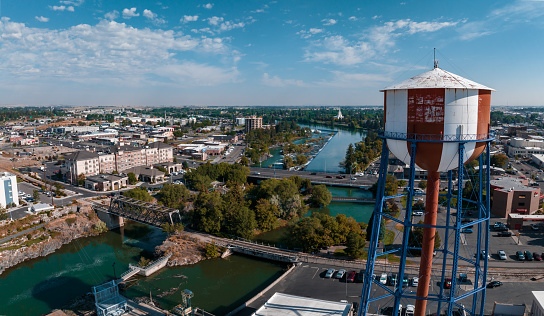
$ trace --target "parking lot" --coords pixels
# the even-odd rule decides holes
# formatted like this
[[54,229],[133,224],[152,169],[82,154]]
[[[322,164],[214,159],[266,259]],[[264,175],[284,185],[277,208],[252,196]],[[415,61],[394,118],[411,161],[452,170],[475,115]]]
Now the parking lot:
[[[343,267],[314,264],[303,264],[297,268],[290,274],[253,302],[245,309],[236,315],[249,315],[266,302],[276,292],[331,301],[346,301],[359,305],[361,298],[363,284],[359,282],[351,283],[345,282],[345,277],[341,279],[324,277],[329,267],[338,270]],[[531,291],[539,291],[544,286],[543,282],[524,280],[510,280],[503,280],[503,285],[497,288],[487,289],[486,294],[485,315],[491,315],[494,302],[510,304],[525,304],[529,309],[532,303]],[[389,297],[375,302],[372,307],[381,311],[393,304],[393,299]],[[371,297],[378,297],[386,293],[384,289],[374,285]],[[474,286],[468,282],[458,287],[458,295],[465,292]],[[416,287],[408,286],[403,289],[409,294],[415,295]],[[404,299],[400,302],[405,308],[407,304],[415,305],[415,300]],[[429,301],[427,311],[436,310],[438,304]],[[436,290],[440,287],[440,282],[431,282],[431,291]],[[468,300],[461,303],[468,307],[472,304]],[[449,295],[449,289],[444,289],[444,295]],[[385,285],[385,287],[392,289],[391,285]],[[446,307],[443,303],[442,308]]]

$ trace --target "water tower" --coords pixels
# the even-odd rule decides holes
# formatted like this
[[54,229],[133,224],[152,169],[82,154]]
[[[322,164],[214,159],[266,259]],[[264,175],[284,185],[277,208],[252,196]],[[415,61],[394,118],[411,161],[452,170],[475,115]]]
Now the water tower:
[[[399,306],[415,305],[415,316],[421,316],[433,313],[450,315],[455,311],[463,310],[469,315],[481,315],[484,307],[487,272],[487,257],[479,254],[488,254],[489,208],[489,190],[490,168],[490,143],[494,138],[490,131],[490,97],[492,89],[441,69],[436,61],[433,69],[383,90],[385,130],[380,134],[385,143],[382,149],[380,171],[368,257],[359,315],[382,314],[386,306],[393,316],[400,315]],[[403,192],[386,193],[386,179],[390,162],[389,151],[409,168],[406,187]],[[417,187],[416,174],[420,176],[426,174],[426,193]],[[406,277],[420,277],[417,287],[404,283]],[[424,217],[416,216],[415,207],[424,203]],[[403,204],[399,213],[390,212],[394,204]],[[382,273],[389,276],[389,281],[379,280]],[[467,181],[474,191],[467,195]],[[469,164],[478,157],[478,164]],[[386,222],[386,230],[381,227]]]

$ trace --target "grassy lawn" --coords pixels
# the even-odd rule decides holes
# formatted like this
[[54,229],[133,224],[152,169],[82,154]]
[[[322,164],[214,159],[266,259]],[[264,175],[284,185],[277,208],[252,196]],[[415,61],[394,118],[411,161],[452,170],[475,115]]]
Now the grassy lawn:
[[50,237],[48,236],[42,236],[40,237],[26,241],[22,244],[28,247],[33,244],[41,242],[48,239]]

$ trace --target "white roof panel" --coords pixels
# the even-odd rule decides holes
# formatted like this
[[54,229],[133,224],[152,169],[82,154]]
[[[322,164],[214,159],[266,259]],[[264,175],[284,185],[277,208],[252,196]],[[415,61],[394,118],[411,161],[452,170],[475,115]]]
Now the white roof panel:
[[495,90],[462,77],[437,67],[431,70],[394,85],[386,88],[380,91],[407,89],[441,88],[468,89],[479,89],[495,91]]

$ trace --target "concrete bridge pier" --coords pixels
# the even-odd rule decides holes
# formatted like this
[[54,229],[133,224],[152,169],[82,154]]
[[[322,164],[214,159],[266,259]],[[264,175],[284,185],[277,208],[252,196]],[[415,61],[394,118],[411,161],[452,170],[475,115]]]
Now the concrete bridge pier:
[[100,220],[106,223],[106,225],[110,230],[113,229],[119,228],[123,226],[125,221],[124,218],[113,214],[104,212],[99,209],[95,209],[97,215]]

